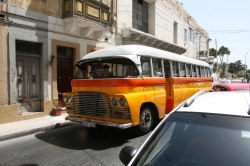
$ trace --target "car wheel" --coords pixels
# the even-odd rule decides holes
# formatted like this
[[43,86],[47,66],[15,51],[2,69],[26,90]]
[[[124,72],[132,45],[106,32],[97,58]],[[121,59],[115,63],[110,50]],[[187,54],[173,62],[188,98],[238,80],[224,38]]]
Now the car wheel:
[[140,123],[137,127],[136,125],[134,129],[136,133],[136,134],[141,135],[148,134],[146,133],[150,132],[153,126],[153,124],[155,120],[153,110],[153,108],[149,106],[145,106],[141,108],[140,119]]

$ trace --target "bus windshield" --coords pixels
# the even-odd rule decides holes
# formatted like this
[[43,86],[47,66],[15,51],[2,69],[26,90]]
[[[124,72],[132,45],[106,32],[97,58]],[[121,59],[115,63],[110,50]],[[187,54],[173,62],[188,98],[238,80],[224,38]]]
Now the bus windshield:
[[78,71],[74,77],[74,79],[79,79],[106,78],[114,78],[133,77],[137,77],[139,76],[139,72],[136,66],[131,60],[124,58],[107,58],[105,59],[91,60],[87,60],[79,62],[75,65],[78,67]]

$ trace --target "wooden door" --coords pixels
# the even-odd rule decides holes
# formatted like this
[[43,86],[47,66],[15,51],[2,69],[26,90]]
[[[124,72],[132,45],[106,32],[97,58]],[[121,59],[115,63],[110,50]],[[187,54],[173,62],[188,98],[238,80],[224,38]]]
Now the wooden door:
[[[71,81],[73,77],[73,57],[57,56],[57,82],[58,94],[60,94],[66,92],[72,92]],[[60,96],[59,97],[60,99]]]

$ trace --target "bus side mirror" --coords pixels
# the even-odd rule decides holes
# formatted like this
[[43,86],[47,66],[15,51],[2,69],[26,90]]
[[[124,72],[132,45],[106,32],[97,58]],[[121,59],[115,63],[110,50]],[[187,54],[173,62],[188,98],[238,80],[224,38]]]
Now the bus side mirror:
[[212,76],[212,81],[213,83],[214,79]]

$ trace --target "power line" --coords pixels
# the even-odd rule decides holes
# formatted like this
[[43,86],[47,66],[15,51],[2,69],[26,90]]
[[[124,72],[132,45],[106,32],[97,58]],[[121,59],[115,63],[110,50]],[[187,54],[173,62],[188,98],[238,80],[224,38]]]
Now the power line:
[[207,30],[205,31],[214,32],[225,32],[230,31],[228,32],[233,31],[241,32],[250,31],[250,29],[242,29],[238,30]]
[[237,33],[250,32],[250,30],[248,31],[240,31],[236,32],[238,31],[234,32],[212,32],[214,33],[209,32],[209,34],[228,34],[233,33],[237,34]]
[[242,39],[238,40],[234,39],[220,38],[221,39],[226,40],[239,41],[245,41],[250,40],[250,39]]

